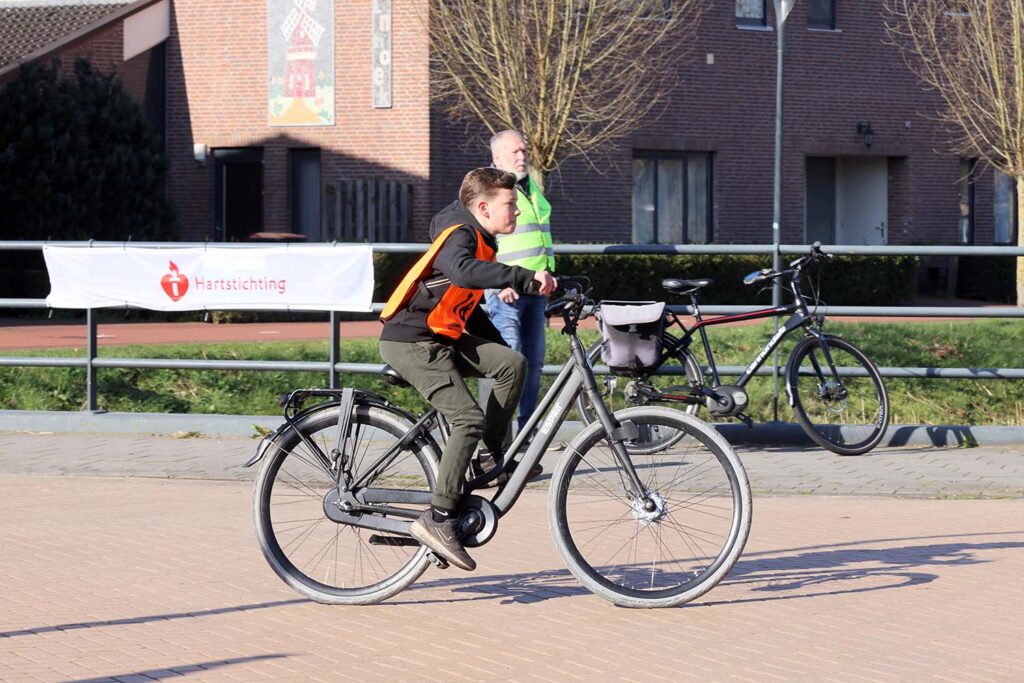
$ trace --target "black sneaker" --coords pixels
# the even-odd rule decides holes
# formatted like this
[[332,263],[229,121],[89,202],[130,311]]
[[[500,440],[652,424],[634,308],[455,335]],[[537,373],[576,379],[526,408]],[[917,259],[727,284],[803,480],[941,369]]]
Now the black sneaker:
[[410,535],[438,555],[453,565],[467,571],[473,571],[477,567],[476,563],[466,551],[461,542],[458,526],[458,520],[454,518],[441,522],[435,522],[432,512],[429,508],[416,520],[412,524],[410,528]]
[[[471,461],[473,478],[477,478],[490,473],[497,467],[497,462],[491,452],[486,450],[482,450],[475,460]],[[493,480],[483,485],[482,488],[489,488],[499,486],[507,482],[511,475],[515,470],[519,463],[515,462],[508,471],[502,473]],[[543,467],[538,463],[531,468],[527,481],[531,481],[540,476],[543,472]]]

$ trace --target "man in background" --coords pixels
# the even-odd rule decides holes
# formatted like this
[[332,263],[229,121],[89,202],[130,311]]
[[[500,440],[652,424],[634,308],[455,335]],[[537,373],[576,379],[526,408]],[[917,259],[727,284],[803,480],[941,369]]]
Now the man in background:
[[[551,206],[529,174],[529,153],[523,136],[515,130],[503,130],[490,139],[493,167],[516,175],[517,207],[519,211],[515,233],[498,236],[498,262],[537,271],[555,272],[555,265],[550,228]],[[549,297],[541,294],[521,294],[511,287],[499,290],[490,289],[485,292],[486,309],[491,320],[511,348],[522,353],[527,360],[527,373],[519,405],[518,423],[521,428],[534,411],[540,387],[540,378],[545,356],[545,332],[547,325],[544,313]]]

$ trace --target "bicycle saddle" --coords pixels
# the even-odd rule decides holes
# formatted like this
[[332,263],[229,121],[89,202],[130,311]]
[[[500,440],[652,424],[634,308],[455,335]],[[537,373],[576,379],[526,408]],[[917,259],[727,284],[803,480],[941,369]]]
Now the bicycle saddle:
[[710,286],[714,284],[713,280],[705,278],[701,279],[687,279],[669,278],[662,280],[662,287],[673,294],[688,294],[704,287]]
[[396,369],[389,365],[384,365],[381,373],[389,384],[399,387],[406,387],[410,385],[401,375]]

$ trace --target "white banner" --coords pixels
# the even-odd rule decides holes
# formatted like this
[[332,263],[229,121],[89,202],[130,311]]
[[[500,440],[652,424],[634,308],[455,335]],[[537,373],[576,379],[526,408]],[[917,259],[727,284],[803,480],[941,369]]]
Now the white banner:
[[44,256],[51,286],[47,302],[51,307],[83,309],[129,305],[159,311],[264,309],[279,310],[370,311],[374,281],[370,245],[338,245],[246,248],[202,247],[172,249],[125,246],[121,247],[92,247],[44,246]]

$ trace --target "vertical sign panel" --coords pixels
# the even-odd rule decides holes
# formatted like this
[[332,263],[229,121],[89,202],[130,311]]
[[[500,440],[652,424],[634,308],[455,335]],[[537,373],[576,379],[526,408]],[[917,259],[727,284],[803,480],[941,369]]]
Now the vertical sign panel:
[[268,34],[267,38],[269,82],[268,86],[269,122],[271,126],[325,126],[334,124],[335,113],[334,36],[334,0],[267,0]]
[[391,84],[392,32],[391,0],[373,0],[373,100],[375,108],[390,108],[392,104]]

